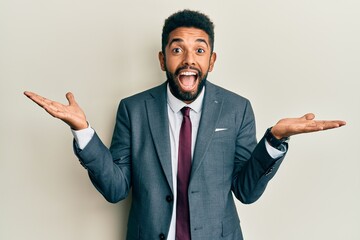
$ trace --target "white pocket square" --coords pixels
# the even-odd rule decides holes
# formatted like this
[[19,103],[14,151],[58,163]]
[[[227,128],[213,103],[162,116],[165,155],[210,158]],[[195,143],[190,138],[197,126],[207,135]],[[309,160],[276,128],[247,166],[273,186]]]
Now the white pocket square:
[[217,128],[216,127],[215,132],[221,131],[224,131],[228,129],[226,128]]

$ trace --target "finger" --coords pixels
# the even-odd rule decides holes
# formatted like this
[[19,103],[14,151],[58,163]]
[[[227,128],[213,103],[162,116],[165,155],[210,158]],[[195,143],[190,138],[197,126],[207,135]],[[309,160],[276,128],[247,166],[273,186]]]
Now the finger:
[[41,107],[45,107],[43,106],[49,105],[53,102],[52,101],[41,96],[36,94],[36,93],[26,91],[26,92],[23,93],[34,102],[40,106]]
[[308,113],[306,114],[302,117],[300,118],[307,120],[313,120],[315,117],[316,116],[312,113]]
[[346,123],[343,121],[323,121],[323,126],[324,130],[335,128],[337,128],[345,125]]
[[341,126],[345,126],[347,124],[346,121],[338,120],[337,120],[340,126],[341,128]]
[[324,128],[320,126],[309,126],[305,128],[303,132],[303,133],[307,133],[316,132],[324,130]]
[[75,105],[78,103],[76,103],[74,95],[70,92],[69,91],[66,95],[66,97],[69,103],[69,105]]
[[346,122],[341,120],[332,120],[331,122],[335,123],[339,125],[339,127],[346,125]]
[[25,91],[24,94],[25,95],[32,100],[35,98],[36,99],[40,96],[35,93],[29,91]]
[[25,96],[30,97],[33,93],[29,91],[24,91],[24,95],[27,95]]
[[315,121],[311,121],[311,123],[308,123],[306,127],[306,131],[310,132],[317,131],[327,130],[340,127],[345,125],[346,123],[346,122],[339,120],[331,121],[323,120],[319,120]]

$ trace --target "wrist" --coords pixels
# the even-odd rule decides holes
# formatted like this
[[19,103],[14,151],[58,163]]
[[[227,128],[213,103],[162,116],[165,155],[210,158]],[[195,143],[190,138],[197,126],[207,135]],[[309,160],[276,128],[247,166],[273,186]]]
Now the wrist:
[[268,128],[265,134],[265,138],[268,143],[273,147],[280,150],[282,148],[281,146],[289,141],[289,137],[280,137],[274,134],[273,135],[272,127],[271,127],[269,128]]
[[82,123],[75,126],[71,126],[71,129],[76,131],[83,130],[89,128],[89,123],[86,121]]

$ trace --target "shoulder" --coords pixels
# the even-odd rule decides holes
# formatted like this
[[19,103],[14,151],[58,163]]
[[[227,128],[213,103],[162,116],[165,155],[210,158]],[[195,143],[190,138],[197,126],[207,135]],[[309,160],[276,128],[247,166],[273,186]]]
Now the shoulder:
[[245,97],[234,92],[207,81],[206,85],[206,89],[205,91],[209,94],[214,96],[214,97],[222,99],[225,102],[231,105],[236,104],[238,105],[239,103],[246,104],[244,105],[250,104],[250,100]]
[[142,103],[147,100],[157,98],[166,98],[166,82],[152,88],[135,94],[131,96],[125,98],[121,100],[121,103],[133,105],[133,104],[137,104]]
[[166,82],[152,88],[138,93],[128,97],[124,98],[123,101],[137,101],[143,99],[145,99],[144,100],[153,98],[158,97],[166,96]]
[[254,114],[252,106],[248,99],[236,93],[211,83],[207,82],[206,86],[204,104],[205,107],[211,106],[214,101],[217,104],[221,104],[221,111],[223,115],[234,116],[238,119],[242,119],[242,122],[245,118],[249,118],[250,120],[254,119]]

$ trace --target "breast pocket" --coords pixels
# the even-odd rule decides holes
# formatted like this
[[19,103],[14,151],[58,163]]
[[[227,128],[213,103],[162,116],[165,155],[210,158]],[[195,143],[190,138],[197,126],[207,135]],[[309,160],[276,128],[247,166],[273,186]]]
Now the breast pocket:
[[213,135],[213,139],[219,139],[224,138],[233,139],[235,134],[233,128],[223,127],[219,127],[215,128]]

